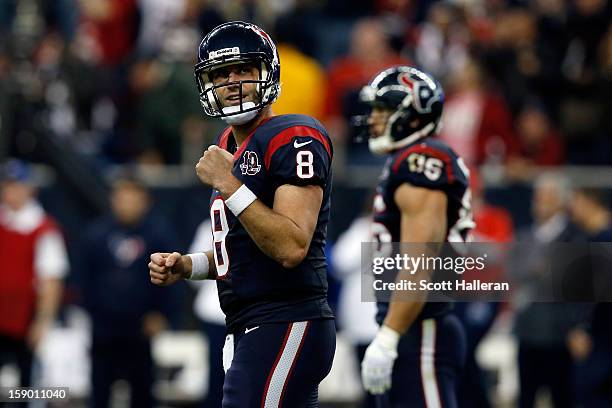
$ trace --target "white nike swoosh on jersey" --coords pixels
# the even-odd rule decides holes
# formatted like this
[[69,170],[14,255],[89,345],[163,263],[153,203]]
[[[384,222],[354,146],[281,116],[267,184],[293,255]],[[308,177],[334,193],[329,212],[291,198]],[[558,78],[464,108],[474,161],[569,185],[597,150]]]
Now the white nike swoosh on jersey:
[[294,142],[294,148],[300,148],[312,142],[312,140],[307,141],[302,143],[298,143],[298,142],[296,139]]
[[245,328],[245,334],[249,334],[248,333],[255,330],[259,328],[261,326],[256,326],[254,327],[253,327],[249,329],[250,328]]

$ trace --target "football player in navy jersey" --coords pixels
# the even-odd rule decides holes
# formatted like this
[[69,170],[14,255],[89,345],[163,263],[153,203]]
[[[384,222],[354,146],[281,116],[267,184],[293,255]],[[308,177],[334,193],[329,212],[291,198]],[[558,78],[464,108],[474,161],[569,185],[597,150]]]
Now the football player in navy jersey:
[[[463,241],[470,229],[474,227],[470,209],[469,172],[461,159],[445,144],[434,137],[439,127],[444,99],[443,91],[439,83],[430,76],[412,67],[398,66],[382,71],[361,91],[361,98],[370,105],[372,110],[367,120],[370,150],[374,153],[389,155],[378,185],[374,206],[373,229],[374,238],[382,242],[421,243],[441,243],[447,241]],[[366,351],[362,364],[362,378],[365,389],[374,394],[379,394],[394,407],[457,407],[455,387],[462,368],[465,352],[465,336],[458,319],[451,314],[452,304],[415,299],[409,302],[392,297],[390,302],[379,302],[377,319],[380,326],[379,332]],[[425,275],[430,271],[418,271]]]
[[280,65],[275,45],[263,30],[251,23],[231,22],[216,27],[200,43],[195,74],[201,102],[208,116],[219,117],[230,125],[203,154],[195,168],[199,179],[213,189],[210,205],[214,249],[208,253],[182,255],[176,252],[152,254],[149,265],[151,282],[165,286],[181,279],[216,279],[222,308],[225,313],[228,333],[224,350],[225,377],[223,407],[317,407],[317,385],[329,373],[335,349],[335,329],[333,315],[327,301],[326,259],[324,249],[330,207],[332,144],[324,128],[316,119],[302,115],[273,115],[270,106],[280,93]]

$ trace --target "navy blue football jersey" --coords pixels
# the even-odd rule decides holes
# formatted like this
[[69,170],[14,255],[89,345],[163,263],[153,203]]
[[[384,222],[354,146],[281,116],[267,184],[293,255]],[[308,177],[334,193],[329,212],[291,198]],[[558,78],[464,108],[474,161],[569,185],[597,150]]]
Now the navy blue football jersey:
[[248,187],[267,206],[272,208],[276,189],[285,184],[301,186],[316,185],[323,189],[323,198],[314,234],[305,259],[295,268],[287,269],[262,252],[239,221],[227,208],[219,192],[214,190],[211,197],[210,207],[214,244],[213,248],[218,277],[217,284],[221,306],[225,314],[228,331],[233,332],[248,325],[334,318],[327,301],[327,265],[324,250],[330,210],[332,144],[323,126],[315,119],[302,115],[282,115],[272,117],[261,124],[251,133],[237,150],[231,128],[227,128],[215,142],[220,147],[234,154],[233,175]]
[[[396,189],[404,183],[423,188],[443,191],[447,197],[447,241],[451,242],[464,241],[474,225],[471,208],[471,193],[469,187],[469,171],[461,158],[445,143],[435,138],[427,138],[400,149],[389,156],[378,184],[374,204],[373,231],[374,239],[380,242],[401,242],[401,212],[397,206],[394,197]],[[424,319],[443,315],[452,310],[452,304],[445,302],[428,302],[417,319]],[[379,324],[383,321],[388,309],[388,303],[379,302],[377,317]]]

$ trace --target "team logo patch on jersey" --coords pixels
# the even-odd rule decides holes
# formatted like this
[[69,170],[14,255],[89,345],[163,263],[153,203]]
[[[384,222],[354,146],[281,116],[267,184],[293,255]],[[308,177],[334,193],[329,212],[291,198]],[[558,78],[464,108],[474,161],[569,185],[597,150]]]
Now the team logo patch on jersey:
[[259,163],[259,159],[256,153],[252,151],[245,151],[242,157],[242,162],[240,165],[241,173],[244,175],[256,175],[260,171],[261,167]]
[[115,262],[122,268],[126,268],[133,264],[137,260],[143,256],[146,246],[143,239],[138,236],[129,236],[118,235],[110,237],[108,244],[111,253],[115,259]]

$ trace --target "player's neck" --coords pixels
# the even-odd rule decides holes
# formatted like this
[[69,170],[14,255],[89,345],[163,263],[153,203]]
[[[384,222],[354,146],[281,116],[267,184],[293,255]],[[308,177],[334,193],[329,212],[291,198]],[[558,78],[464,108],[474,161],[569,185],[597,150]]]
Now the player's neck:
[[261,123],[274,115],[270,107],[268,106],[263,109],[261,113],[252,120],[243,125],[236,125],[232,126],[232,132],[236,141],[236,145],[239,149],[240,146],[246,139]]

